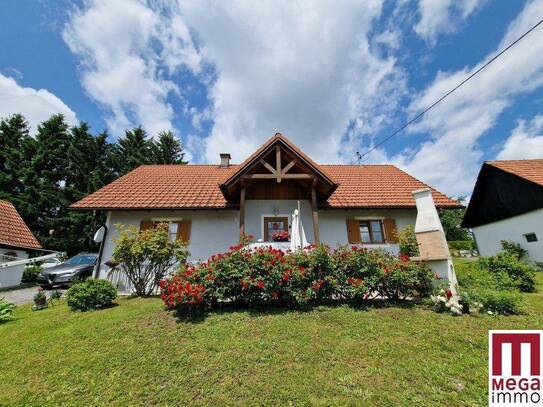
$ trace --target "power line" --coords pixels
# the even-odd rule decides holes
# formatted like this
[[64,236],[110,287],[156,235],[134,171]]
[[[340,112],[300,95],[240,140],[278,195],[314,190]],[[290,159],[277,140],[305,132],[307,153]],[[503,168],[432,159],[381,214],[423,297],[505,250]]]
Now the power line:
[[377,148],[402,131],[419,119],[426,113],[454,92],[479,73],[506,52],[543,23],[543,18],[541,20],[501,51],[482,66],[458,84],[420,113],[401,127],[372,147],[363,154],[356,152],[358,163],[361,163],[362,159]]

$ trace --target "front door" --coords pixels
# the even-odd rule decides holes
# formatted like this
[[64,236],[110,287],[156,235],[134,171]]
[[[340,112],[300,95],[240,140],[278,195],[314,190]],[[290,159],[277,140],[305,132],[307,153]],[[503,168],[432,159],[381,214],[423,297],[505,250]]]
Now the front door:
[[288,217],[264,217],[264,240],[269,242],[274,241],[274,232],[276,235],[280,232],[285,232],[288,236]]

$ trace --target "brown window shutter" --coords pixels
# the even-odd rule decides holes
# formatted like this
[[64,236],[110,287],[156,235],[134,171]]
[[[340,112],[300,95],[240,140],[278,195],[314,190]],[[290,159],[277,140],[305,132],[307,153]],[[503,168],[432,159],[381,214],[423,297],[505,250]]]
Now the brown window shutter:
[[191,222],[190,220],[186,220],[184,221],[180,221],[176,222],[178,226],[177,231],[177,239],[186,244],[190,243]]
[[150,229],[152,229],[154,225],[154,222],[151,220],[142,220],[140,223],[140,231],[144,231]]
[[346,219],[347,228],[348,242],[352,244],[356,244],[361,243],[361,239],[359,221],[355,219]]
[[385,231],[385,238],[387,243],[398,243],[398,241],[396,223],[395,219],[390,218],[388,219],[384,219],[383,223]]

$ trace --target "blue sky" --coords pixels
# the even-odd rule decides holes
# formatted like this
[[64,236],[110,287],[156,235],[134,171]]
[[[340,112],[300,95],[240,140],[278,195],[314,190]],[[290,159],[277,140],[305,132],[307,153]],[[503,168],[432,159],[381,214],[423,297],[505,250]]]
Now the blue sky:
[[[281,131],[320,163],[353,162],[357,151],[364,152],[431,103],[543,17],[543,1],[456,0],[350,1],[341,2],[207,1],[180,2],[155,0],[23,1],[7,0],[0,4],[0,117],[21,111],[33,127],[53,113],[64,113],[71,124],[86,120],[95,132],[107,130],[113,140],[127,128],[141,124],[152,135],[163,129],[173,129],[188,149],[192,162],[217,162],[219,152],[228,151],[238,163],[275,132]],[[482,160],[543,158],[543,26],[411,128],[375,150],[365,159],[365,163],[393,163],[450,195],[469,195]]]

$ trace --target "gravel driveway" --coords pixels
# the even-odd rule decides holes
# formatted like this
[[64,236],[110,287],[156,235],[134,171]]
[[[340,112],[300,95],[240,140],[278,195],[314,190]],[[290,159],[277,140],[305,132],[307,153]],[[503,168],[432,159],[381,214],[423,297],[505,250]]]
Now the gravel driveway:
[[[34,296],[37,292],[37,287],[29,287],[31,288],[15,289],[13,290],[0,292],[0,298],[4,297],[7,301],[12,302],[18,305],[32,302]],[[55,290],[46,290],[46,293],[49,299],[51,292]],[[64,293],[67,290],[58,290]]]

